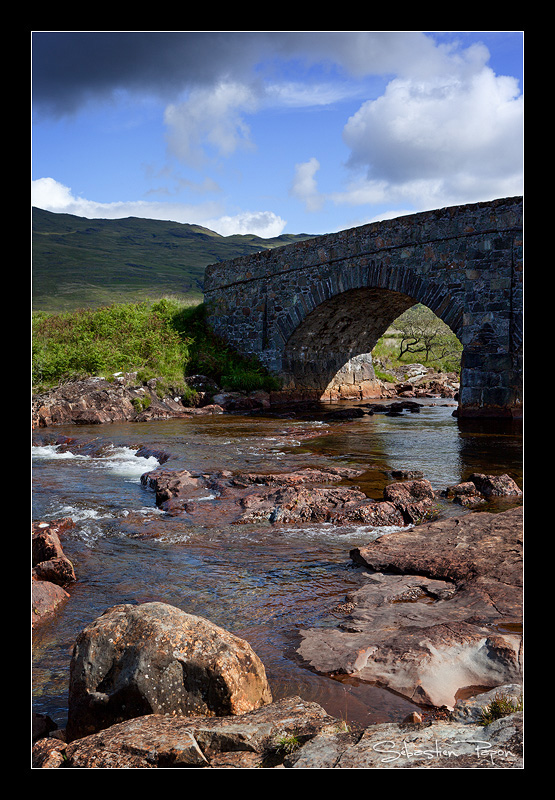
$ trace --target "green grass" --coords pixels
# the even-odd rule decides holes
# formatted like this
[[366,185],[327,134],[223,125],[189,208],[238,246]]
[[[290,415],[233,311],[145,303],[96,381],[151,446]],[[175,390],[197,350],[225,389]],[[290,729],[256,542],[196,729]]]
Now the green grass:
[[113,304],[95,309],[83,309],[57,314],[37,312],[33,316],[32,372],[34,390],[38,392],[70,380],[93,376],[109,378],[116,372],[136,372],[140,384],[156,377],[160,393],[165,393],[171,387],[173,393],[188,397],[193,394],[184,380],[187,375],[202,374],[212,378],[222,389],[239,391],[268,390],[279,388],[278,382],[255,360],[242,357],[214,335],[207,325],[204,304],[190,305],[167,298],[163,300]]
[[297,736],[293,734],[285,735],[278,736],[275,741],[275,748],[277,752],[283,755],[287,755],[295,751],[301,746],[301,742]]
[[[455,352],[446,358],[431,358],[425,360],[417,354],[405,354],[399,359],[399,347],[395,340],[390,334],[385,334],[377,343],[372,352],[373,358],[377,358],[390,369],[407,367],[413,364],[422,364],[439,372],[453,372],[460,373],[462,348],[453,335]],[[393,377],[387,372],[387,368],[380,373],[379,367],[374,366],[376,375],[382,380],[397,382],[397,378]]]
[[[194,395],[183,378],[198,373],[210,377],[224,390],[237,391],[276,390],[280,383],[264,369],[258,361],[242,357],[213,333],[207,326],[205,304],[188,302],[172,297],[162,299],[128,303],[114,303],[98,308],[86,308],[54,314],[41,311],[33,313],[32,374],[34,391],[39,392],[67,381],[90,376],[101,376],[109,379],[117,372],[137,372],[137,382],[144,384],[154,377],[158,380],[158,393],[180,395],[192,400]],[[388,335],[379,342],[373,353],[384,360],[388,366],[406,365],[411,362],[396,358],[395,339]],[[455,362],[441,365],[445,371],[457,371],[459,365]],[[383,380],[389,376],[378,371]]]
[[[397,383],[398,381],[394,374],[390,373],[379,368],[379,366],[374,363],[374,371],[376,378],[384,382]],[[376,353],[376,348],[372,353],[373,357]]]
[[[376,376],[383,380],[396,382],[398,378],[392,378],[387,370],[403,368],[418,363],[442,373],[454,372],[460,374],[462,349],[462,345],[453,332],[426,307],[419,305],[410,309],[399,317],[395,321],[378,341],[372,352],[373,358],[379,360],[382,366],[374,365]],[[416,308],[420,316],[430,327],[437,331],[437,335],[429,352],[405,352],[401,355],[402,334],[400,330],[407,326],[406,319],[410,320],[410,316],[415,314]]]

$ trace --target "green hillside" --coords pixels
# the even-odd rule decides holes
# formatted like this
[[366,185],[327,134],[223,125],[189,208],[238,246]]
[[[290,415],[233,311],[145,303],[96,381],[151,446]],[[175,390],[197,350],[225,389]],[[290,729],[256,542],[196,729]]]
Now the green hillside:
[[90,219],[32,208],[32,309],[51,313],[123,302],[136,302],[148,298],[173,297],[182,301],[198,302],[202,300],[204,268],[209,264],[310,238],[309,234],[287,235],[266,239],[250,235],[222,236],[201,226],[131,217],[123,219]]

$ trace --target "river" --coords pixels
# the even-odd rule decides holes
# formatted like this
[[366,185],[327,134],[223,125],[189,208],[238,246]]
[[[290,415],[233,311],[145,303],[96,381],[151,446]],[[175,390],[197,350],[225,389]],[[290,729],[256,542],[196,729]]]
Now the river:
[[[77,582],[69,588],[70,596],[51,618],[40,623],[33,633],[32,656],[33,709],[65,728],[69,669],[72,647],[79,632],[106,609],[116,604],[161,601],[208,619],[248,641],[265,665],[274,699],[296,694],[319,703],[332,715],[363,725],[401,720],[417,706],[383,689],[346,677],[340,679],[313,673],[296,656],[300,628],[336,625],[342,619],[333,608],[362,582],[361,568],[353,566],[348,551],[392,530],[362,526],[195,525],[186,519],[160,513],[152,490],[141,485],[140,475],[159,466],[157,459],[136,456],[139,445],[164,451],[172,456],[163,467],[207,471],[285,471],[301,467],[350,466],[365,471],[353,484],[380,501],[384,486],[392,480],[387,471],[398,469],[420,470],[436,490],[463,481],[473,472],[508,474],[522,487],[522,432],[504,424],[459,423],[453,416],[452,401],[422,401],[421,411],[391,418],[380,413],[345,422],[325,422],[322,414],[300,417],[222,415],[165,421],[56,428],[36,433],[32,450],[32,512],[34,521],[71,517],[76,526],[63,535],[62,547],[75,568]],[[81,442],[96,441],[94,454],[65,452],[47,439],[61,434]],[[447,500],[441,505],[443,514],[465,513]],[[215,502],[209,494],[199,502]]]

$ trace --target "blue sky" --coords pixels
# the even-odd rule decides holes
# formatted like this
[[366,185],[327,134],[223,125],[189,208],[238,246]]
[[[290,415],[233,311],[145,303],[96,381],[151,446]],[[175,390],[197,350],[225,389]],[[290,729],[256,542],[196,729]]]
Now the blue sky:
[[523,194],[523,32],[318,31],[76,32],[32,32],[32,204],[44,209],[91,218],[144,217],[203,225],[223,235],[250,232],[267,238],[284,233],[327,233],[406,213]]

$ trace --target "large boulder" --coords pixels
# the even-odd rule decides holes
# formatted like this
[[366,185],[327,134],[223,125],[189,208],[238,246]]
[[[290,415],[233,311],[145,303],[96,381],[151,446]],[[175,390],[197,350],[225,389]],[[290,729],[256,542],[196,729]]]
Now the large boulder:
[[206,620],[164,603],[155,602],[139,605],[119,605],[109,609],[81,632],[75,644],[70,671],[67,735],[72,740],[97,732],[124,720],[149,714],[166,714],[219,716],[243,714],[271,702],[272,698],[264,667],[248,643]]

